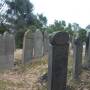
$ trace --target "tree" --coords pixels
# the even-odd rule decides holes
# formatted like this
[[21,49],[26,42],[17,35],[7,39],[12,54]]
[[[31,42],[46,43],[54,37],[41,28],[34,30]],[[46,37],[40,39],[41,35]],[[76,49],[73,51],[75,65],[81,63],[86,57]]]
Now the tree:
[[72,29],[72,24],[70,22],[67,27],[66,26],[65,31],[69,33],[70,37],[70,40],[72,40],[74,33],[74,31]]
[[84,42],[86,41],[86,35],[87,31],[86,30],[81,28],[78,32],[79,36],[79,37],[83,43]]
[[54,23],[55,24],[50,25],[48,28],[48,32],[51,33],[57,31],[65,31],[66,26],[66,22],[64,20],[62,21],[55,20]]
[[33,7],[32,3],[28,0],[13,0],[9,1],[11,0],[6,0],[6,3],[8,7],[8,11],[7,9],[5,17],[6,17],[6,22],[10,24],[8,25],[11,25],[11,27],[16,29],[23,28],[28,25],[31,25],[33,22],[34,17],[32,11],[33,11]]
[[65,28],[66,27],[66,23],[63,19],[62,21],[61,24],[62,22],[62,27]]
[[47,23],[47,18],[42,14],[37,14],[39,20],[41,24],[41,27],[46,27]]
[[7,30],[6,25],[8,25],[4,23],[5,19],[5,18],[3,14],[5,13],[5,10],[3,10],[5,6],[6,8],[5,0],[0,0],[0,33],[2,33],[6,31]]

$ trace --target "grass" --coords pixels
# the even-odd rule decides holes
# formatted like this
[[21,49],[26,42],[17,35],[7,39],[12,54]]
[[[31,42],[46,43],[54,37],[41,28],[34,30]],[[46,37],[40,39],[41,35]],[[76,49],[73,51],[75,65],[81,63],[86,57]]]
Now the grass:
[[20,63],[21,58],[20,54],[21,56],[22,54],[21,50],[17,51],[16,50],[15,56],[16,54],[16,59],[15,63],[18,64],[15,66],[17,67],[12,70],[8,70],[3,72],[0,72],[0,90],[44,90],[44,87],[41,86],[38,80],[39,80],[40,76],[42,76],[47,70],[47,56],[46,56],[42,58],[34,59],[32,63],[31,64],[23,65]]
[[[48,68],[48,67],[47,63],[48,64],[47,56],[46,56],[42,58],[34,59],[32,63],[27,65],[21,65],[20,61],[21,59],[22,51],[20,50],[16,52],[16,59],[17,67],[12,70],[8,70],[4,72],[0,72],[0,90],[47,90],[47,83],[43,83],[45,84],[42,86],[39,81],[39,79],[43,74],[47,72]],[[68,66],[67,84],[70,89],[68,90],[82,90],[87,89],[85,90],[90,90],[90,72],[88,71],[83,70],[82,75],[81,73],[80,80],[82,81],[74,81],[72,78],[72,74],[73,68],[72,70],[73,64],[73,56],[71,55],[69,55]]]

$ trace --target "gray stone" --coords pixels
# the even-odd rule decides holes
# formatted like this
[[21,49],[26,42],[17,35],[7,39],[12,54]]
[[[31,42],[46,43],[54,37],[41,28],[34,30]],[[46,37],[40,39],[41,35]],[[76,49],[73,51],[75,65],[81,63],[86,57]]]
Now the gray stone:
[[40,30],[36,30],[35,34],[34,35],[34,57],[36,58],[44,56],[43,55],[43,36],[41,31]]
[[77,79],[75,80],[79,79],[79,76],[81,72],[82,64],[82,56],[83,46],[81,40],[78,38],[79,39],[75,39],[74,44],[73,51],[74,49],[73,53],[74,51],[73,55],[74,53],[74,57],[73,70],[73,79]]
[[69,35],[67,33],[63,32],[59,32],[57,33],[52,36],[50,36],[49,52],[49,58],[48,62],[49,60],[48,67],[48,90],[66,90],[67,75],[67,71],[68,57],[69,42]]
[[33,44],[34,37],[34,33],[32,31],[28,30],[29,31],[26,31],[24,35],[23,48],[23,64],[27,64],[27,63],[31,62],[31,61],[33,57],[33,52],[34,42]]
[[89,37],[86,38],[86,42],[85,53],[85,58],[84,62],[83,67],[86,67],[87,61],[88,53],[89,41]]
[[86,42],[85,54],[86,58],[87,57],[89,44],[89,37],[87,37]]
[[89,69],[90,69],[90,32],[89,32],[86,43],[86,44],[85,57],[84,64],[84,68]]
[[4,41],[3,37],[0,33],[0,69],[4,69],[6,67],[4,63],[6,62],[5,59],[6,61],[5,56],[5,52]]
[[7,32],[5,32],[3,38],[3,43],[4,55],[4,59],[2,59],[3,61],[3,65],[2,63],[3,67],[3,68],[8,69],[10,69],[14,67],[14,58],[15,44],[15,40],[14,36],[10,34]]
[[46,30],[44,33],[44,46],[43,44],[44,48],[43,47],[44,51],[43,49],[44,55],[47,54],[49,46],[49,36]]

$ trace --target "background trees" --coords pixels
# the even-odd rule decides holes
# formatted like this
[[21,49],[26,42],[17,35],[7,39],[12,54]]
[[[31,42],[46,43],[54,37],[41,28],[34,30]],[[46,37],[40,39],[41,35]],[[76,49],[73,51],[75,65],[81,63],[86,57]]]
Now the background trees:
[[41,29],[41,28],[45,27],[47,23],[47,19],[43,14],[39,14],[35,15],[33,12],[33,4],[28,0],[2,0],[4,1],[0,3],[3,5],[3,3],[7,6],[7,10],[6,8],[5,13],[1,13],[3,14],[0,16],[2,19],[1,23],[1,27],[0,32],[2,33],[5,31],[3,30],[8,30],[10,32],[15,34],[16,38],[17,47],[21,47],[22,45],[23,36],[26,30],[29,28],[33,29],[33,30],[37,28]]
[[3,33],[5,31],[9,31],[11,33],[15,34],[16,38],[16,46],[20,48],[21,46],[22,48],[23,37],[25,32],[28,28],[34,31],[37,29],[39,29],[43,32],[42,33],[46,30],[50,33],[57,31],[61,31],[68,32],[70,35],[71,40],[73,37],[77,37],[77,35],[79,35],[83,42],[85,40],[86,30],[79,27],[79,24],[75,23],[72,24],[70,23],[67,25],[66,21],[62,20],[63,21],[56,20],[53,22],[55,23],[48,26],[47,25],[47,20],[46,16],[42,15],[44,14],[39,14],[35,15],[33,12],[33,4],[29,1],[31,0],[0,0],[0,33]]

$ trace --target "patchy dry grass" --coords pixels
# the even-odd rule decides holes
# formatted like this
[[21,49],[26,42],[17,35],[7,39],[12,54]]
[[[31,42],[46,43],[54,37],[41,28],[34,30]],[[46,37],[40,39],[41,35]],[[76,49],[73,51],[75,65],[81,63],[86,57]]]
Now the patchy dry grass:
[[[72,76],[73,66],[73,55],[69,55],[68,66],[68,76],[67,80],[68,78],[67,82],[68,80],[67,84],[70,88],[70,90],[90,90],[90,71],[82,70],[82,72],[80,76],[80,80],[77,81],[73,80]],[[84,60],[84,57],[83,58]]]
[[[10,70],[0,73],[0,90],[40,90],[41,88],[39,81],[40,75],[41,77],[43,73],[44,74],[47,70],[47,56],[46,56],[42,58],[37,59],[39,60],[33,60],[35,61],[30,64],[23,66],[25,65],[20,65],[20,64],[15,68],[12,70]],[[22,51],[21,50],[17,51],[17,49],[15,54],[16,56],[16,61],[17,59],[16,63],[18,60],[21,60]]]
[[[47,72],[48,65],[46,64],[48,63],[47,56],[44,56],[46,57],[36,59],[30,64],[26,65],[22,65],[19,63],[16,68],[15,68],[12,70],[10,70],[3,72],[0,73],[0,90],[47,90],[47,85],[42,86],[39,81],[39,79],[43,74]],[[90,71],[86,71],[84,69],[80,77],[81,81],[73,81],[72,78],[72,74],[73,58],[71,54],[69,55],[68,70],[68,80],[67,84],[71,89],[69,90],[90,90]],[[15,55],[16,60],[17,64],[19,62],[21,62],[22,50],[16,50]]]

